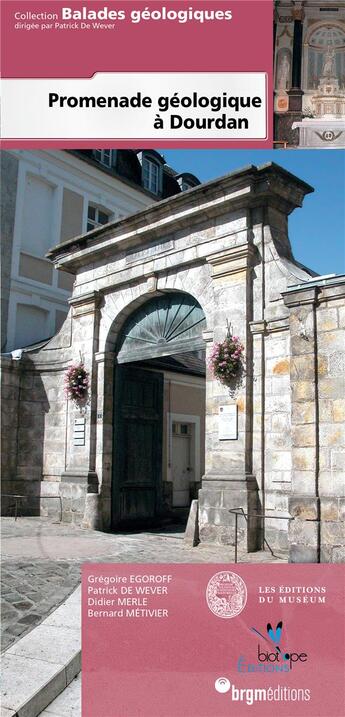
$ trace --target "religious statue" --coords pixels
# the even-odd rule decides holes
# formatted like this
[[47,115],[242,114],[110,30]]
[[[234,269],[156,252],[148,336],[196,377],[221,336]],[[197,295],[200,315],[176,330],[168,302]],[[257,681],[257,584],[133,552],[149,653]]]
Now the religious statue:
[[288,86],[289,82],[290,74],[290,64],[289,59],[285,53],[279,64],[278,75],[278,89],[282,90],[286,90]]
[[329,45],[326,53],[322,72],[321,77],[332,78],[336,76],[335,59],[335,51]]

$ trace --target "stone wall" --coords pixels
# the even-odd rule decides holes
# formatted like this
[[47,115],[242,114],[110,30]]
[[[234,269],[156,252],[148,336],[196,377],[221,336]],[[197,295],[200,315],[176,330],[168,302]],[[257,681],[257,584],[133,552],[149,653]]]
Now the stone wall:
[[18,436],[19,397],[20,383],[20,362],[4,356],[1,359],[1,421],[1,474],[2,514],[14,514],[15,501],[7,497],[7,494],[19,492],[17,482],[17,458]]
[[317,311],[318,358],[319,444],[319,471],[321,535],[321,560],[327,562],[345,562],[345,387],[345,295],[344,286],[325,288],[319,298],[321,302]]
[[344,366],[345,360],[344,281],[334,279],[307,287],[295,287],[283,296],[290,310],[292,417],[292,489],[289,505],[290,514],[295,520],[291,523],[289,532],[290,558],[293,562],[342,562],[345,557],[345,526],[344,522],[345,500],[344,466],[345,446],[345,387]]
[[[21,515],[60,515],[59,485],[64,463],[65,433],[65,422],[64,418],[65,402],[61,398],[63,374],[55,369],[51,373],[45,364],[41,371],[33,365],[32,358],[25,355],[19,360],[2,357],[2,437],[3,443],[2,492],[23,496],[18,505]],[[8,514],[8,503],[14,504],[13,498],[3,502],[3,512]],[[44,500],[45,496],[55,496],[55,500]]]
[[[2,356],[2,385],[3,439],[2,492],[26,496],[19,502],[20,513],[26,515],[40,515],[81,525],[84,516],[87,493],[96,491],[94,477],[90,470],[88,457],[90,453],[90,418],[86,421],[87,431],[87,457],[73,454],[73,431],[74,419],[80,415],[79,409],[66,399],[64,389],[64,372],[73,360],[79,360],[79,355],[72,354],[72,321],[69,315],[57,336],[41,350],[25,351],[19,361]],[[86,353],[85,362],[88,369],[92,371],[92,361]],[[8,504],[3,501],[3,513],[9,513]],[[79,327],[75,324],[74,329],[77,336]],[[88,334],[82,329],[86,343]],[[69,431],[70,440],[66,440]]]

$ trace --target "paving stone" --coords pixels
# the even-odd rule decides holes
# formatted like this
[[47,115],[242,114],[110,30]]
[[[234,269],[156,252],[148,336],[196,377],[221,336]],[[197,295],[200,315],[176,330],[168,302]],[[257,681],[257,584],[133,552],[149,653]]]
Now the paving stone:
[[32,602],[27,600],[28,601],[23,600],[25,601],[18,602],[14,602],[13,605],[17,610],[26,610],[30,609],[33,605],[33,603]]
[[23,631],[23,627],[21,624],[17,623],[17,624],[10,625],[7,629],[7,632],[15,637],[22,635]]
[[5,602],[2,609],[2,618],[3,620],[14,615],[16,615],[19,613],[11,606],[6,604],[6,602]]
[[25,615],[17,621],[20,623],[29,624],[31,624],[30,625],[40,621],[40,615],[33,613],[30,614]]

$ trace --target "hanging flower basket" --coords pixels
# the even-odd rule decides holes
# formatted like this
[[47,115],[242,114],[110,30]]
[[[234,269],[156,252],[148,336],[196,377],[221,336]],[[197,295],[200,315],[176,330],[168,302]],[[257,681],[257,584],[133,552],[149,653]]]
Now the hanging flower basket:
[[211,353],[208,364],[213,376],[225,385],[229,385],[232,379],[240,373],[243,367],[243,357],[244,347],[240,341],[239,337],[232,335],[229,332],[226,338],[223,342],[214,344]]
[[65,395],[69,398],[78,406],[85,405],[88,399],[89,380],[89,376],[82,361],[81,363],[71,365],[67,370],[64,377],[65,385]]

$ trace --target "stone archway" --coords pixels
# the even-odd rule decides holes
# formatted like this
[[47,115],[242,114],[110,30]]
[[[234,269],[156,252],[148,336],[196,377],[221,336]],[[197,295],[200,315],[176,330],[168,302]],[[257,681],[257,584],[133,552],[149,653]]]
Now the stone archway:
[[191,295],[180,292],[161,294],[148,301],[131,315],[123,327],[118,341],[117,356],[118,363],[124,363],[138,359],[154,358],[203,348],[202,332],[206,327],[206,321],[204,313],[199,303]]
[[[206,326],[205,315],[199,303],[189,294],[174,291],[159,294],[145,302],[128,317],[119,333],[116,350],[114,389],[114,418],[112,496],[112,526],[115,528],[141,524],[152,525],[166,515],[167,507],[163,488],[164,470],[163,454],[167,449],[163,447],[167,427],[173,429],[165,398],[165,380],[168,370],[175,370],[179,355],[187,356],[190,364],[192,354],[204,350],[202,332]],[[187,375],[191,368],[184,359],[184,370]],[[189,486],[189,474],[185,474],[185,480]],[[186,413],[190,413],[186,396]],[[200,424],[197,439],[200,446]],[[190,428],[191,433],[197,429],[193,424]],[[193,471],[190,467],[186,465],[186,470]],[[190,430],[186,422],[185,431]]]

